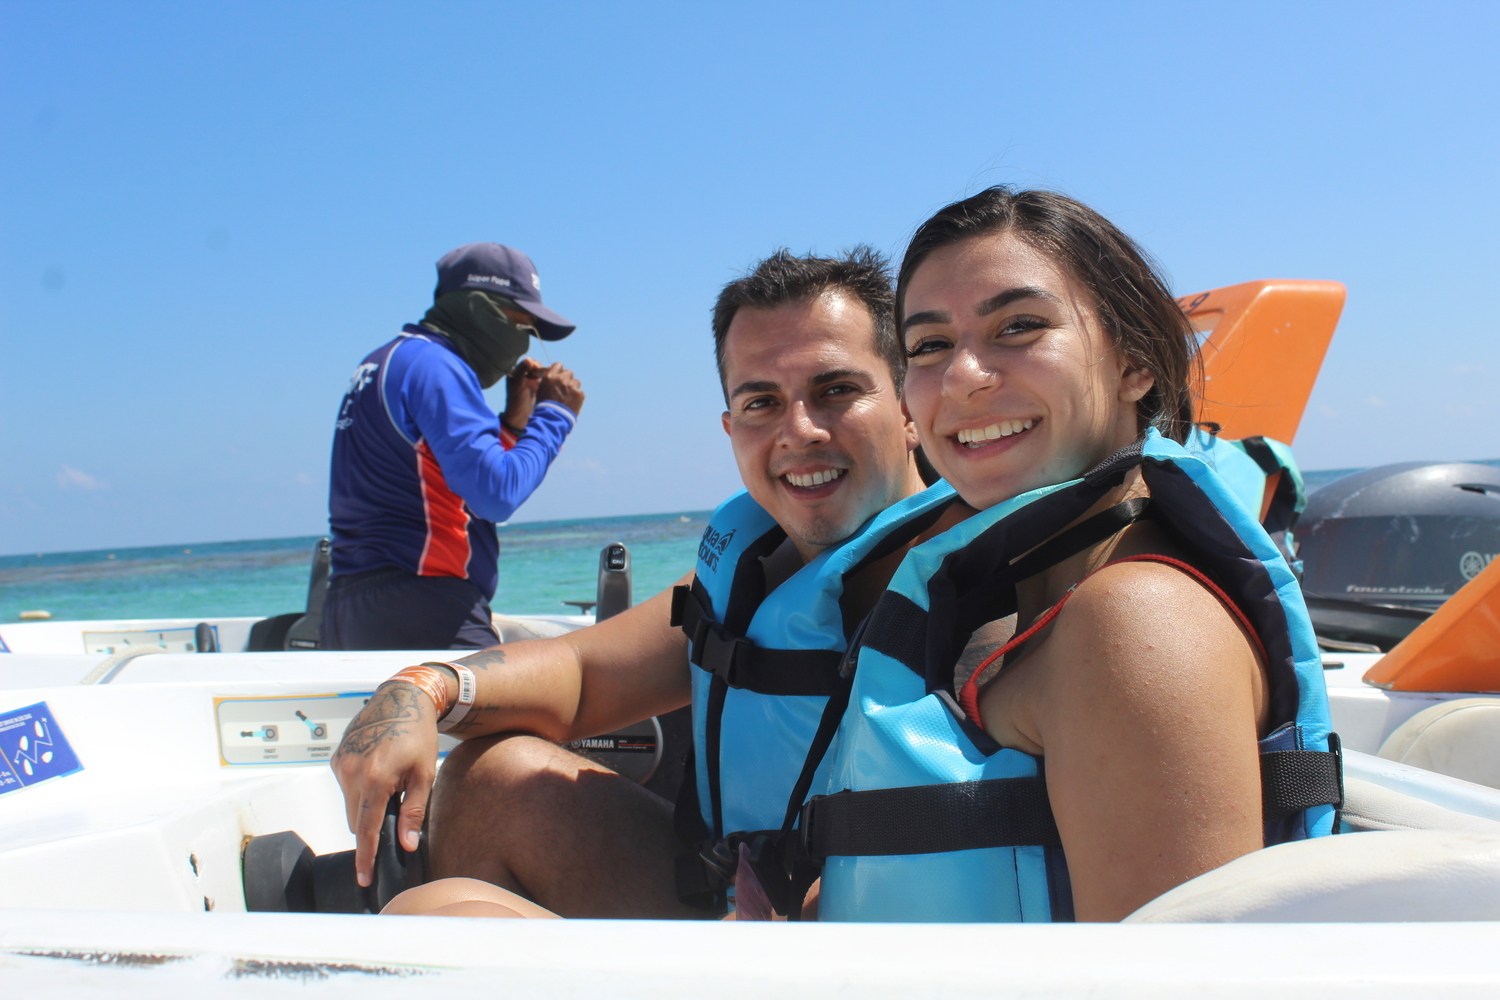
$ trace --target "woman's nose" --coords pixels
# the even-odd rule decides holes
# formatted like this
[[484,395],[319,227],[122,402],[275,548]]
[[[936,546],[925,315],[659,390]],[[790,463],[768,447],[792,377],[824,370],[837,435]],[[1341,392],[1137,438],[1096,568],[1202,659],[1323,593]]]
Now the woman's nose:
[[974,351],[961,346],[954,351],[943,378],[943,393],[956,400],[965,399],[977,392],[998,386],[1002,379],[997,368]]

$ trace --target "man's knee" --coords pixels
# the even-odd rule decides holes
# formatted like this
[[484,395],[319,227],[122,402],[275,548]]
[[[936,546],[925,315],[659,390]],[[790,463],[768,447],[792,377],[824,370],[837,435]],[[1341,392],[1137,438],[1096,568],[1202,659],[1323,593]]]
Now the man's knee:
[[448,754],[437,775],[430,812],[430,831],[440,837],[442,828],[457,825],[491,828],[505,816],[532,807],[528,801],[542,794],[541,786],[576,769],[569,752],[548,741],[526,734],[466,740]]

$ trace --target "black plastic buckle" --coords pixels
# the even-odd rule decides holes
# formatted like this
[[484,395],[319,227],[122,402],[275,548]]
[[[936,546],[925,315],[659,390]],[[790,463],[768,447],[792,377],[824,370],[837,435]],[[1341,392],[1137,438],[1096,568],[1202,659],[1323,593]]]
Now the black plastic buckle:
[[820,866],[824,858],[814,853],[812,843],[813,819],[819,803],[829,797],[825,795],[816,795],[808,799],[800,809],[797,825],[788,839],[782,860],[789,877],[794,877],[799,869],[809,862]]
[[707,632],[699,664],[705,670],[722,680],[731,687],[735,686],[736,664],[741,661],[741,651],[753,650],[753,644],[741,637],[728,636],[716,626]]
[[738,853],[737,844],[731,842],[734,838],[727,838],[701,843],[697,852],[711,884],[717,881],[716,889],[732,884],[738,867]]
[[682,630],[689,640],[689,658],[691,662],[701,665],[704,658],[704,645],[715,624],[689,587],[678,586],[673,589],[671,610],[669,622],[671,626]]

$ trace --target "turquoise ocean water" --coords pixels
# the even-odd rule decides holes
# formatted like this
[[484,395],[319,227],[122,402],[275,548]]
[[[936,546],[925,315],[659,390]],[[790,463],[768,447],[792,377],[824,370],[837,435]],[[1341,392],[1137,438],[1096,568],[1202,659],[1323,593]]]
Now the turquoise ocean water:
[[[305,608],[311,558],[317,536],[63,553],[0,556],[0,621],[17,621],[22,611],[45,610],[55,619],[170,617],[266,616]],[[499,612],[519,614],[574,613],[563,601],[594,599],[600,549],[609,543],[624,542],[632,556],[633,601],[641,601],[664,589],[693,566],[698,541],[710,512],[696,511],[608,518],[520,523],[501,527],[500,585],[493,607]],[[1308,493],[1357,469],[1305,472]],[[1500,466],[1500,459],[1482,463]]]
[[[23,611],[46,610],[56,620],[111,618],[265,616],[304,609],[316,536],[47,554],[0,556],[0,621],[17,621]],[[700,511],[606,518],[509,524],[501,527],[500,581],[494,610],[515,614],[577,613],[563,601],[594,599],[600,550],[606,545],[622,541],[631,552],[633,601],[641,601],[664,589],[693,567],[698,542],[710,512]]]

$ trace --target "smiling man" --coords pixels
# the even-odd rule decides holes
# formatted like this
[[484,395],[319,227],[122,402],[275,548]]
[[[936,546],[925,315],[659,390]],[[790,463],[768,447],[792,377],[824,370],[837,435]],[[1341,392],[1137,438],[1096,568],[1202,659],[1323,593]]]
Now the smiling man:
[[[886,263],[871,250],[860,248],[841,258],[797,257],[781,250],[722,291],[713,314],[716,353],[727,409],[722,418],[746,489],[720,507],[708,528],[697,568],[675,588],[594,626],[554,639],[500,645],[454,662],[407,668],[381,686],[348,730],[333,761],[357,844],[357,870],[367,883],[384,803],[396,791],[404,794],[398,830],[404,848],[415,849],[432,790],[429,863],[433,876],[465,876],[503,887],[567,917],[688,917],[720,914],[735,862],[714,849],[729,832],[779,826],[853,625],[863,617],[917,528],[948,496],[944,487],[924,493],[913,454],[917,439],[899,400],[902,363]],[[672,802],[556,743],[605,733],[693,703],[695,755],[675,829]],[[423,886],[401,912],[463,912],[464,882]],[[438,729],[466,740],[449,757],[433,790]]]

